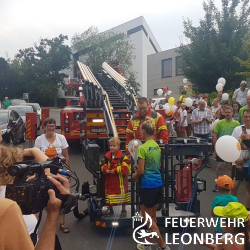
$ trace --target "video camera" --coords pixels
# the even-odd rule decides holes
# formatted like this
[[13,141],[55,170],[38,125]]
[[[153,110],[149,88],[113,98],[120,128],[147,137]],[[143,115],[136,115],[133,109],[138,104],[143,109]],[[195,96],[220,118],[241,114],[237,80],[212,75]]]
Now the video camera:
[[[61,195],[54,185],[47,178],[44,171],[46,169],[50,169],[50,172],[54,175],[59,173],[65,176],[69,176],[76,180],[79,187],[79,181],[75,173],[72,170],[70,174],[67,170],[63,170],[63,166],[67,166],[65,163],[65,158],[61,157],[57,157],[52,160],[48,160],[43,162],[38,163],[34,161],[30,161],[18,162],[8,168],[8,173],[12,176],[16,177],[13,184],[6,184],[6,198],[10,199],[17,202],[21,209],[23,214],[32,214],[37,213],[43,210],[47,205],[49,199],[48,190],[52,189],[56,192],[56,197],[62,200],[62,205],[63,213],[67,213],[71,211],[77,204],[80,194]],[[27,182],[26,180],[28,176],[31,176],[35,174],[34,180]]]

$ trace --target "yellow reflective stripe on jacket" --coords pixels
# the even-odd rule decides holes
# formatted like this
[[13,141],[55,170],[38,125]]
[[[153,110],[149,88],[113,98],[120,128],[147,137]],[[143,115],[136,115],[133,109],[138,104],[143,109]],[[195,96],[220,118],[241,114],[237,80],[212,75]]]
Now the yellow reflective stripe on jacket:
[[158,131],[165,129],[167,129],[167,127],[166,126],[162,126],[158,128]]
[[133,131],[132,131],[127,128],[126,131],[128,133],[133,133]]

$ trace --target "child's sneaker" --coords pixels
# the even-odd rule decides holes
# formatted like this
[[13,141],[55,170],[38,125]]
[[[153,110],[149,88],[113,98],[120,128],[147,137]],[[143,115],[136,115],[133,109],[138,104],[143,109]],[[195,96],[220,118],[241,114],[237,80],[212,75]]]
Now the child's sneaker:
[[138,244],[137,247],[138,250],[152,250],[151,246],[147,246],[140,244]]
[[124,218],[127,217],[127,211],[126,210],[122,210],[120,216],[120,218]]

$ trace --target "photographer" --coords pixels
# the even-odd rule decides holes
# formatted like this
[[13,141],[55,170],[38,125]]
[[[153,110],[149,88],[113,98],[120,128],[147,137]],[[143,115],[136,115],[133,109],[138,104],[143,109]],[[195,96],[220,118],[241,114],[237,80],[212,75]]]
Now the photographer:
[[[26,231],[28,235],[27,227],[31,233],[33,232],[37,223],[37,220],[34,215],[24,215],[22,220],[20,217],[21,215],[16,203],[6,199],[3,199],[0,204],[0,219],[2,227],[0,229],[0,238],[4,235],[3,239],[5,240],[7,249],[15,249],[7,246],[10,244],[17,243],[17,242],[13,240],[13,237],[6,236],[6,234],[10,235],[10,231],[12,232],[13,230],[6,230],[7,225],[11,227],[13,224],[16,229],[18,224],[19,226],[18,233],[23,237],[26,233]],[[5,196],[6,185],[14,182],[15,177],[8,174],[8,168],[12,165],[19,161],[23,161],[24,157],[29,156],[34,156],[36,161],[39,162],[46,161],[48,157],[38,149],[34,148],[28,149],[24,149],[12,147],[0,146],[0,197],[4,198]],[[58,217],[56,215],[58,209],[58,215],[61,209],[56,204],[61,204],[61,201],[55,198],[54,190],[49,191],[50,202],[48,202],[48,222],[47,222],[50,232],[54,232],[53,237],[53,241],[50,241],[50,246],[52,245],[54,247],[49,249],[54,249],[55,241],[55,236],[56,228],[54,231],[53,225],[56,218],[55,226],[58,221]],[[55,179],[51,178],[49,179],[58,189],[61,194],[69,194],[69,183],[65,178],[56,176]],[[25,220],[26,224],[25,233],[23,232],[23,219]],[[58,181],[54,180],[57,179],[63,182],[64,188]],[[44,238],[41,238],[37,246],[41,246],[41,240]],[[12,216],[12,210],[16,212]],[[24,248],[20,247],[20,249],[31,249],[29,248]],[[13,220],[14,224],[9,222]],[[54,217],[52,221],[50,217]],[[4,215],[3,219],[1,217]],[[1,234],[1,229],[3,231]],[[0,241],[2,243],[1,238]]]
[[[35,248],[33,244],[29,235],[23,219],[21,211],[18,205],[13,201],[6,199],[1,199],[0,206],[0,243],[1,241],[0,249],[31,250],[54,250],[55,246],[55,235],[61,207],[61,200],[56,198],[54,190],[48,190],[49,200],[47,206],[47,217],[38,242]],[[55,176],[48,178],[56,187],[60,194],[70,194],[69,184],[68,180],[63,177],[59,176]]]

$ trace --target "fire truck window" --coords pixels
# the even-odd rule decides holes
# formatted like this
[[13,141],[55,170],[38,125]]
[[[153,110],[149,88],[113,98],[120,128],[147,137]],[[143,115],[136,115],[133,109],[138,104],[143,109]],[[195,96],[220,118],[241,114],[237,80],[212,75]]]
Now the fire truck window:
[[82,113],[75,113],[74,116],[74,120],[82,120]]

